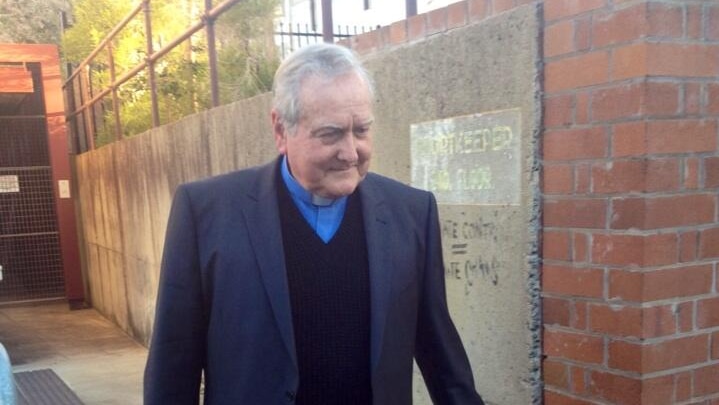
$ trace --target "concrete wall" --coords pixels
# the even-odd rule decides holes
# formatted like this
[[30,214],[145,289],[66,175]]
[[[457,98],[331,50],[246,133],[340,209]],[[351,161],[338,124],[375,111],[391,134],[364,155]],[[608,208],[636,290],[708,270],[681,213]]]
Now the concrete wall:
[[[518,140],[513,151],[519,171],[507,180],[519,198],[510,202],[488,204],[472,200],[458,204],[440,204],[446,264],[458,263],[464,271],[446,273],[450,307],[468,351],[480,392],[492,404],[516,404],[536,402],[540,394],[538,387],[537,288],[537,208],[536,141],[540,113],[538,91],[539,20],[536,6],[525,6],[474,24],[470,24],[388,50],[366,53],[365,59],[378,84],[373,170],[411,184],[413,166],[417,164],[410,149],[413,124],[509,109],[518,119],[513,129]],[[90,296],[95,307],[141,341],[147,343],[152,322],[162,243],[173,188],[179,183],[264,162],[275,155],[269,123],[269,94],[224,106],[77,157],[76,164],[83,225],[85,263]],[[468,223],[488,230],[470,235],[455,235],[451,228]],[[417,383],[416,404],[429,403],[422,384]],[[466,244],[468,252],[461,257],[451,248],[456,244]],[[498,162],[488,161],[490,168]]]

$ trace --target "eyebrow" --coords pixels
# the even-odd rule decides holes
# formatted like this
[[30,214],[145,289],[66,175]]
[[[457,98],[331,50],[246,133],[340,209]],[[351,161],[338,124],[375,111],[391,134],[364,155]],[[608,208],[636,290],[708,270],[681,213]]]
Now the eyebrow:
[[[312,135],[316,135],[316,134],[325,130],[340,130],[345,131],[346,127],[342,125],[338,125],[333,123],[328,123],[323,125],[309,132]],[[368,120],[356,123],[351,127],[354,128],[361,127],[365,127],[369,126],[375,122],[374,118],[369,118]]]

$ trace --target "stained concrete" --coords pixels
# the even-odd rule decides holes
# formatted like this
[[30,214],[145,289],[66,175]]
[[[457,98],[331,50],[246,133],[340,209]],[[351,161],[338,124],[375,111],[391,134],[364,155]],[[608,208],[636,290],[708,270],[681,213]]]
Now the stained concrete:
[[142,375],[147,356],[146,349],[93,309],[70,311],[64,301],[41,305],[18,307],[0,307],[0,340],[7,349],[15,372],[48,369],[52,369],[78,396],[86,405],[130,405],[142,403]]

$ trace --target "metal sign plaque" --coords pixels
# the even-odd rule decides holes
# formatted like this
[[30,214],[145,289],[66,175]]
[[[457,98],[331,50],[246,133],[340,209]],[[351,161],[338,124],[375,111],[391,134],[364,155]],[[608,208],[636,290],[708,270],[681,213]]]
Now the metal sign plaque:
[[434,192],[439,204],[520,204],[521,155],[520,130],[521,117],[518,109],[512,109],[450,118],[410,125],[412,171],[412,186]]
[[12,193],[20,191],[19,182],[19,177],[16,175],[0,175],[0,193]]

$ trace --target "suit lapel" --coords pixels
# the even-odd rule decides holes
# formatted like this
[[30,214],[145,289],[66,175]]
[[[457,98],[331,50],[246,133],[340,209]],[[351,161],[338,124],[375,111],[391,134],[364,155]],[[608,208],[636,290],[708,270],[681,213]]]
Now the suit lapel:
[[261,168],[255,185],[245,196],[246,200],[241,205],[246,221],[251,242],[260,270],[261,276],[269,298],[278,327],[287,350],[291,357],[296,369],[297,365],[289,292],[287,281],[276,187],[276,171],[279,167],[276,161]]
[[386,264],[391,263],[390,247],[386,238],[390,224],[389,213],[383,196],[370,174],[359,186],[361,196],[365,231],[367,244],[370,280],[371,318],[371,368],[373,372],[378,364],[390,301],[392,274],[392,268]]

